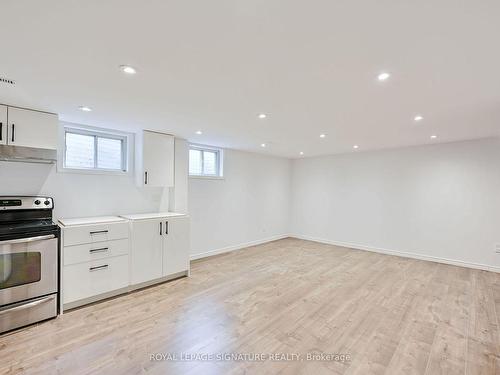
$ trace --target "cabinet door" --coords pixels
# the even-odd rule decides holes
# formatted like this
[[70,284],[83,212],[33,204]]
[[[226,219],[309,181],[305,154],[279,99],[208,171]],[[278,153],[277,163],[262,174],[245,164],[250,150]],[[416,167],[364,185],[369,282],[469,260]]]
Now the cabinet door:
[[11,107],[8,107],[8,144],[20,146],[53,149],[57,149],[58,131],[58,115]]
[[171,275],[180,272],[185,271],[189,269],[189,217],[178,217],[180,218],[165,219],[166,230],[163,241],[163,276]]
[[162,187],[170,187],[174,185],[174,136],[148,131],[143,131],[143,174],[144,172],[143,180],[145,186]]
[[7,107],[3,105],[0,105],[0,144],[4,144],[3,145],[7,144],[7,129],[8,125],[7,120]]
[[132,230],[131,233],[131,284],[137,284],[148,281],[153,280],[162,276],[162,237],[160,234],[160,222],[163,228],[164,224],[161,220],[142,220],[134,221],[131,225]]

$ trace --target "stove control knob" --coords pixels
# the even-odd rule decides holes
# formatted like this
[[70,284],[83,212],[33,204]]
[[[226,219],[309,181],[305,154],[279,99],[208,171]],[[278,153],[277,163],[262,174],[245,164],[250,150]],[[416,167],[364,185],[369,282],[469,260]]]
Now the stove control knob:
[[36,205],[40,205],[41,201],[37,199],[37,200],[34,201],[35,206]]
[[50,205],[50,201],[49,200],[45,200],[44,203],[46,206]]

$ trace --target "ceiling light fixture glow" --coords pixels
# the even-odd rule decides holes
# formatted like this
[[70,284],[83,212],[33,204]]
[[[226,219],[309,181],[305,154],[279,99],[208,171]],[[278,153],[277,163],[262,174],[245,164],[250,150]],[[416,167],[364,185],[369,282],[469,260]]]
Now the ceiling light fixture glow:
[[80,110],[84,112],[90,112],[93,110],[89,107],[85,106],[80,106],[79,109]]
[[261,147],[265,148],[267,146],[265,145],[267,144],[263,143],[262,142]]
[[131,66],[125,65],[121,65],[120,67],[121,71],[127,74],[136,74],[136,69]]
[[380,73],[377,77],[379,81],[383,81],[387,80],[390,76],[390,74],[386,72],[382,72],[384,73]]
[[436,139],[437,137],[437,135],[431,135],[430,138],[432,139]]
[[195,132],[197,133],[195,134],[199,135],[203,134],[201,130],[199,130]]
[[321,138],[325,138],[326,136],[326,134],[320,134],[319,138],[320,137]]
[[264,119],[268,116],[266,114],[262,113],[258,115],[258,118],[260,119]]
[[302,152],[299,152],[300,155],[304,155],[304,152],[300,151]]
[[354,149],[358,149],[360,147],[358,145],[354,145],[353,147]]
[[423,121],[423,116],[419,115],[418,115],[414,117],[414,121],[417,122],[421,121],[422,119]]

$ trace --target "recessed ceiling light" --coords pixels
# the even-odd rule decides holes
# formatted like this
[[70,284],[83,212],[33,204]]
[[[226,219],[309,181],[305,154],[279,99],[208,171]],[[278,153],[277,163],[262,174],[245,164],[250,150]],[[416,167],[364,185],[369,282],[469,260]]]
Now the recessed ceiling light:
[[80,105],[79,110],[86,112],[88,112],[92,111],[92,109],[86,106],[81,106]]
[[267,146],[265,145],[267,144],[263,143],[262,142],[261,147],[265,148]]
[[203,134],[201,130],[199,130],[195,132],[197,133],[195,134],[199,135]]
[[358,149],[360,147],[358,145],[354,145],[353,147],[354,149]]
[[325,138],[326,136],[326,134],[320,134],[319,138],[320,137],[321,138]]
[[422,119],[423,121],[423,116],[419,115],[418,115],[414,117],[414,121],[417,122],[421,121]]
[[121,65],[120,68],[122,71],[123,72],[127,74],[136,74],[136,69],[130,66],[126,65]]
[[258,115],[258,118],[260,119],[264,119],[268,116],[266,114],[262,113]]
[[300,151],[302,152],[299,152],[300,155],[304,155],[304,152]]
[[436,139],[437,137],[437,135],[431,135],[430,138],[432,139]]
[[380,73],[377,77],[379,81],[383,81],[387,80],[390,76],[390,74],[386,72],[382,72],[384,73]]

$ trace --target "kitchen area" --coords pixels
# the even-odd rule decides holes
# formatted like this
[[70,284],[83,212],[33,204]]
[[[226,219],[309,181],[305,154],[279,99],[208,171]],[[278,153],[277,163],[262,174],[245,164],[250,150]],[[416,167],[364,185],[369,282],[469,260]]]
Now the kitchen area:
[[[0,201],[0,334],[56,316],[71,309],[163,282],[189,275],[190,219],[187,213],[187,142],[172,135],[143,129],[126,133],[61,122],[56,114],[1,104],[0,109],[0,160],[2,164],[0,175],[1,192]],[[95,158],[93,168],[69,166],[69,149],[84,150],[81,140],[94,142]],[[121,164],[113,171],[112,154],[114,145],[120,143]],[[100,166],[103,154],[107,157],[105,167]],[[70,143],[70,135],[79,142]],[[77,162],[88,162],[81,157]]]

